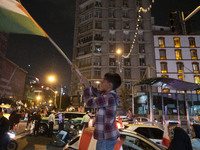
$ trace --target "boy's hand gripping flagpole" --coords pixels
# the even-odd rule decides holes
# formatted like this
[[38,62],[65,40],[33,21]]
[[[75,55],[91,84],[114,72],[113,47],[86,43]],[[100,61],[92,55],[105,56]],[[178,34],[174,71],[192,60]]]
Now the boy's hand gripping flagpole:
[[48,38],[49,40],[55,47],[63,56],[74,70],[76,73],[76,74],[80,79],[83,78],[83,77],[77,67],[74,65],[60,48],[49,36],[40,26],[32,17],[28,12],[23,6],[21,3],[15,0],[0,0],[0,32],[16,33],[21,34],[28,34],[42,36]]

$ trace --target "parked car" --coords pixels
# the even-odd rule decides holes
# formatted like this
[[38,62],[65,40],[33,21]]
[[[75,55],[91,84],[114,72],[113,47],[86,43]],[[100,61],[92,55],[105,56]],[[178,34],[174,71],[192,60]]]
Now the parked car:
[[[140,134],[130,130],[124,129],[120,129],[120,139],[124,139],[123,140],[117,142],[116,145],[120,146],[117,148],[121,150],[166,150],[166,147],[159,145],[153,142],[147,138]],[[92,139],[88,142],[86,139],[87,142],[83,141],[81,138],[81,134],[79,134],[70,141],[63,149],[64,150],[78,150],[80,145],[86,147],[88,146],[86,144],[90,143],[89,144],[87,149],[90,150],[95,150],[96,148],[96,142],[98,141],[93,138],[90,138]],[[87,134],[88,134],[87,136],[91,135],[93,131],[93,129],[88,129]]]
[[150,125],[146,124],[129,124],[125,125],[125,128],[143,135],[144,136],[148,138],[157,144],[162,144],[162,140],[164,131],[163,129],[157,126]]
[[[53,130],[58,130],[59,128],[59,114],[61,114],[65,116],[64,124],[65,123],[68,121],[68,118],[72,118],[72,123],[75,125],[81,124],[81,123],[83,116],[87,113],[75,112],[59,112],[55,114],[55,124]],[[49,117],[42,117],[42,119],[39,126],[39,134],[43,135],[47,133],[49,127],[48,122]]]

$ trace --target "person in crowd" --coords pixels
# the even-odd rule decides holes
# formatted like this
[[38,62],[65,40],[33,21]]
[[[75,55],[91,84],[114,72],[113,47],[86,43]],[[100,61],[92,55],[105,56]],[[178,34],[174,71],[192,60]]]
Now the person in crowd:
[[133,121],[134,119],[133,115],[131,111],[132,110],[128,110],[128,112],[126,116],[127,116],[128,121]]
[[71,125],[72,127],[72,118],[70,117],[69,116],[68,120],[65,125],[65,131],[69,132],[70,131],[72,130]]
[[28,127],[29,129],[33,120],[33,114],[31,110],[28,110],[28,117],[27,124],[25,130],[28,130]]
[[88,110],[85,115],[83,117],[81,122],[82,126],[82,127],[86,126],[86,128],[90,119],[89,112]]
[[21,119],[21,115],[20,110],[17,110],[15,115],[14,118],[14,127],[13,125],[14,129],[13,127],[13,132],[17,132],[16,131],[19,127],[19,126]]
[[53,133],[53,127],[55,124],[55,112],[56,111],[52,110],[50,115],[49,116],[48,122],[49,126],[49,128],[48,137],[52,137]]
[[16,113],[16,109],[15,111],[13,107],[13,110],[9,117],[9,130],[13,130],[14,128],[14,120]]
[[37,137],[38,133],[39,127],[41,119],[41,116],[39,111],[37,111],[33,116],[34,122],[35,120],[35,125],[33,133],[35,137],[36,135]]
[[168,150],[192,150],[192,146],[190,138],[184,129],[183,129],[179,127],[175,127],[173,131],[174,131],[174,135],[172,141],[170,143]]
[[9,123],[8,119],[3,116],[3,110],[0,106],[0,150],[3,150],[3,146],[5,145],[6,139],[5,141],[6,136],[6,132],[8,132],[9,128]]
[[200,150],[200,125],[198,124],[194,124],[190,127],[192,128],[191,131],[191,135],[192,141],[191,139],[193,150]]
[[64,123],[65,115],[61,113],[59,115],[59,131],[64,130]]
[[117,95],[115,90],[121,85],[121,78],[119,74],[115,73],[106,73],[102,82],[101,83],[101,91],[99,91],[91,85],[85,77],[81,76],[81,81],[84,87],[85,87],[84,92],[84,98],[87,106],[93,108],[98,108],[98,112],[96,114],[95,124],[94,137],[97,141],[96,150],[104,150],[106,149],[113,150],[119,136],[119,132],[116,123],[116,111],[117,107],[119,104],[119,100],[118,95]]

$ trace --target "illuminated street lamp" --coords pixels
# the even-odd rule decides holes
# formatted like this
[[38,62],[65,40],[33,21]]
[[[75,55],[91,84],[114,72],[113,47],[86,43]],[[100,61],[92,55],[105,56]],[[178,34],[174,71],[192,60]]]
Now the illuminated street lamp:
[[36,98],[38,101],[41,100],[41,96],[38,95]]
[[122,69],[120,65],[120,56],[122,52],[121,49],[117,49],[116,52],[117,56],[118,55],[117,59],[118,58],[117,62],[119,67],[119,71],[122,72]]
[[48,77],[48,81],[52,83],[55,82],[56,79],[55,76],[51,75],[49,76]]
[[95,82],[97,85],[97,90],[99,88],[99,84],[102,82],[98,81],[95,81]]

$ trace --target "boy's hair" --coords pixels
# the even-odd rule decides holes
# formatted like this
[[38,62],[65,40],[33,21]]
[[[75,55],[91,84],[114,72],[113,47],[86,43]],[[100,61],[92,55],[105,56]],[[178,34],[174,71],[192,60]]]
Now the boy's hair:
[[118,89],[116,88],[120,87],[121,83],[121,78],[119,74],[115,73],[106,73],[104,76],[107,81],[112,83],[113,87],[113,90]]

